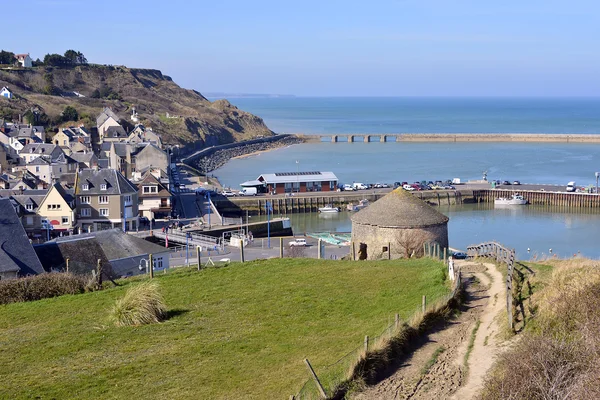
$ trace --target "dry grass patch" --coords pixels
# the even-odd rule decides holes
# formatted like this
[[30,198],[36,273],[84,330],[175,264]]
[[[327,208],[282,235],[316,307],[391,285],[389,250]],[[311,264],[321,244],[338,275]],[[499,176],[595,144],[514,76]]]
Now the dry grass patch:
[[124,297],[116,301],[111,313],[111,317],[116,326],[137,326],[160,322],[166,318],[166,307],[162,296],[159,291],[159,284],[155,281],[146,281],[128,289]]

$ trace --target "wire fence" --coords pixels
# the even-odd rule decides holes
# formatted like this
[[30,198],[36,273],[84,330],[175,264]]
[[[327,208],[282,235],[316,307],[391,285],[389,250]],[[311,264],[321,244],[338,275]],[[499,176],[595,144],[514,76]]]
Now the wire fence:
[[[318,379],[324,390],[328,398],[333,396],[343,383],[353,378],[355,373],[354,369],[360,361],[370,351],[381,348],[387,344],[390,339],[398,335],[403,330],[403,324],[397,314],[394,318],[394,322],[390,323],[379,335],[371,337],[366,337],[361,345],[353,349],[345,355],[333,363],[315,369]],[[462,275],[460,271],[456,271],[454,277],[454,286],[452,291],[443,298],[431,305],[423,307],[423,303],[407,320],[410,320],[421,313],[431,310],[441,305],[448,305],[453,299],[457,298],[462,287]],[[313,378],[309,378],[294,397],[295,400],[315,400],[323,398],[315,381]]]

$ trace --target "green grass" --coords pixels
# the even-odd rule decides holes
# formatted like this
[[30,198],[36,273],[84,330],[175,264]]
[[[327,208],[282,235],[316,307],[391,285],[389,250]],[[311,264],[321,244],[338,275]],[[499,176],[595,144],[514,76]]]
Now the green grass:
[[116,300],[122,297],[135,280],[124,281],[122,286],[103,291],[0,306],[0,398],[83,399],[109,398],[114,399],[257,399],[286,398],[297,391],[309,377],[302,359],[308,357],[318,373],[320,368],[332,363],[362,343],[364,335],[378,335],[397,311],[404,320],[420,307],[422,294],[432,301],[450,292],[441,278],[442,264],[427,259],[377,262],[353,262],[299,259],[254,262],[198,272],[191,268],[157,277],[169,313],[166,322],[136,327],[115,327],[109,320],[110,311]]
[[467,349],[465,355],[464,354],[463,364],[465,371],[465,376],[468,376],[468,371],[469,367],[468,364],[468,360],[473,349],[475,340],[476,339],[476,335],[481,323],[481,319],[477,319],[477,320],[473,329],[471,333]]

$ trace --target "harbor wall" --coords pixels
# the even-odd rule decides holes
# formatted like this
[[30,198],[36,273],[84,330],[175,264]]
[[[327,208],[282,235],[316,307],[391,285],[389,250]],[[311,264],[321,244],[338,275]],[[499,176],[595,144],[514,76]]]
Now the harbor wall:
[[508,198],[517,193],[522,195],[530,204],[534,205],[549,206],[572,209],[596,208],[600,208],[600,196],[597,194],[584,193],[562,192],[531,191],[515,190],[489,189],[487,190],[473,190],[473,197],[476,202],[483,203],[493,203],[496,198],[504,197]]
[[400,133],[396,134],[388,133],[369,133],[337,134],[334,133],[330,134],[296,134],[305,141],[312,142],[343,143],[366,143],[370,142],[389,143],[414,142],[504,142],[575,143],[600,143],[600,134],[559,134],[545,133],[541,134],[521,133]]

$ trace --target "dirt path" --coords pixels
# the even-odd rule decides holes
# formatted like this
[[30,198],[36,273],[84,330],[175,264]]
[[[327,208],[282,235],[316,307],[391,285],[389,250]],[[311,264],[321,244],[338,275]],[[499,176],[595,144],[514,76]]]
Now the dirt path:
[[[498,329],[496,315],[501,312],[504,304],[503,278],[494,265],[463,261],[458,263],[462,269],[463,275],[467,280],[467,299],[461,310],[461,314],[447,324],[429,334],[422,345],[409,357],[405,360],[393,374],[383,381],[352,397],[356,400],[397,399],[472,399],[481,387],[485,375],[491,366],[498,347],[496,336]],[[478,320],[480,321],[471,353],[468,360],[468,369],[463,365],[470,338]]]

